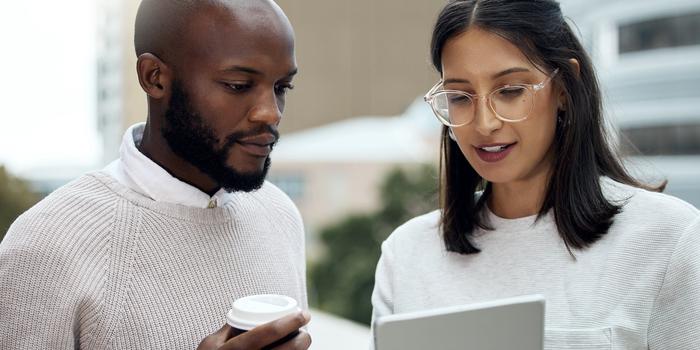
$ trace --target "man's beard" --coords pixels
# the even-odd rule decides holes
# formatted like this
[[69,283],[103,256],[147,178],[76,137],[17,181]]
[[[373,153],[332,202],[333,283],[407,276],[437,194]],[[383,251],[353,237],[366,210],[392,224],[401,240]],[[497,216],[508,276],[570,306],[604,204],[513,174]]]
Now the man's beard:
[[278,131],[274,128],[267,125],[258,129],[244,132],[238,132],[228,135],[223,146],[217,147],[219,141],[213,130],[206,122],[199,113],[192,108],[188,96],[179,82],[174,80],[172,87],[172,95],[165,116],[165,122],[161,132],[163,136],[174,153],[193,165],[202,172],[210,177],[220,186],[229,192],[243,191],[248,192],[254,191],[262,187],[271,163],[269,157],[265,159],[264,167],[260,172],[243,173],[236,170],[226,164],[230,150],[241,138],[267,133],[274,135],[276,141],[279,136]]

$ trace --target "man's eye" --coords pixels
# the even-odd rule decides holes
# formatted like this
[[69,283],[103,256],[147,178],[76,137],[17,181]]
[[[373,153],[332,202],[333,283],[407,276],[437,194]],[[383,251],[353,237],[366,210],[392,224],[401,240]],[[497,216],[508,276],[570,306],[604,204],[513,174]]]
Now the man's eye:
[[294,86],[291,84],[281,84],[283,85],[278,85],[275,89],[277,94],[280,95],[284,95],[290,90],[294,89]]
[[225,85],[231,90],[235,92],[243,92],[249,89],[250,88],[250,84],[238,83],[226,83]]

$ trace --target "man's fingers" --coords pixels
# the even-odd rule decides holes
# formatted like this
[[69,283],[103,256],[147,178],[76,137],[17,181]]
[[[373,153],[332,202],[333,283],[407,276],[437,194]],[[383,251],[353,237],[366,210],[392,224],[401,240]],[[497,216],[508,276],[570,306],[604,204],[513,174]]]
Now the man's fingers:
[[257,327],[245,333],[235,337],[229,341],[224,349],[234,350],[235,349],[258,349],[273,343],[298,330],[309,322],[310,316],[306,310],[301,312],[296,313]]
[[309,348],[312,342],[310,335],[306,332],[302,330],[295,338],[278,346],[273,348],[272,350],[305,350]]
[[215,349],[226,342],[230,338],[235,335],[235,330],[227,324],[224,324],[220,329],[203,339],[198,348],[199,349]]

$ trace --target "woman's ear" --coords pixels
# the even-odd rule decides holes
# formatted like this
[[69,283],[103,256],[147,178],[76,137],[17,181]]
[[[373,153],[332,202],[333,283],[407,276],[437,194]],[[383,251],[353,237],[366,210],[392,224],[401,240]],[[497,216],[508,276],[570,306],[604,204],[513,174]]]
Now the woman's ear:
[[576,74],[577,78],[580,78],[580,65],[578,61],[574,58],[571,58],[570,57],[569,62],[572,67],[573,72]]
[[[561,111],[566,111],[567,107],[567,98],[565,89],[562,88],[559,94],[558,105],[558,110]],[[572,70],[578,79],[579,77],[580,79],[580,66],[579,61],[574,58],[572,58],[568,60],[568,61],[571,66]]]
[[169,69],[165,63],[156,56],[150,53],[144,53],[138,57],[137,66],[137,73],[140,85],[149,97],[156,99],[160,99],[164,97],[166,93],[166,90],[170,88],[171,78]]

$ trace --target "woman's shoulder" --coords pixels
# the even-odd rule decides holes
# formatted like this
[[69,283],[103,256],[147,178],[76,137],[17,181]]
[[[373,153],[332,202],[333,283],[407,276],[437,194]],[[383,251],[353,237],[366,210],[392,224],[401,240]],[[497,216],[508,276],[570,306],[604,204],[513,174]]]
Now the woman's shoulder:
[[693,205],[673,196],[666,194],[652,191],[617,182],[607,178],[603,180],[603,190],[607,198],[614,203],[622,206],[622,212],[618,214],[641,223],[653,221],[658,224],[688,225],[700,218],[700,211]]
[[427,241],[440,242],[441,237],[439,233],[439,226],[441,214],[441,210],[436,210],[413,218],[396,228],[386,240],[387,244],[404,246],[408,244],[413,245],[424,243]]

